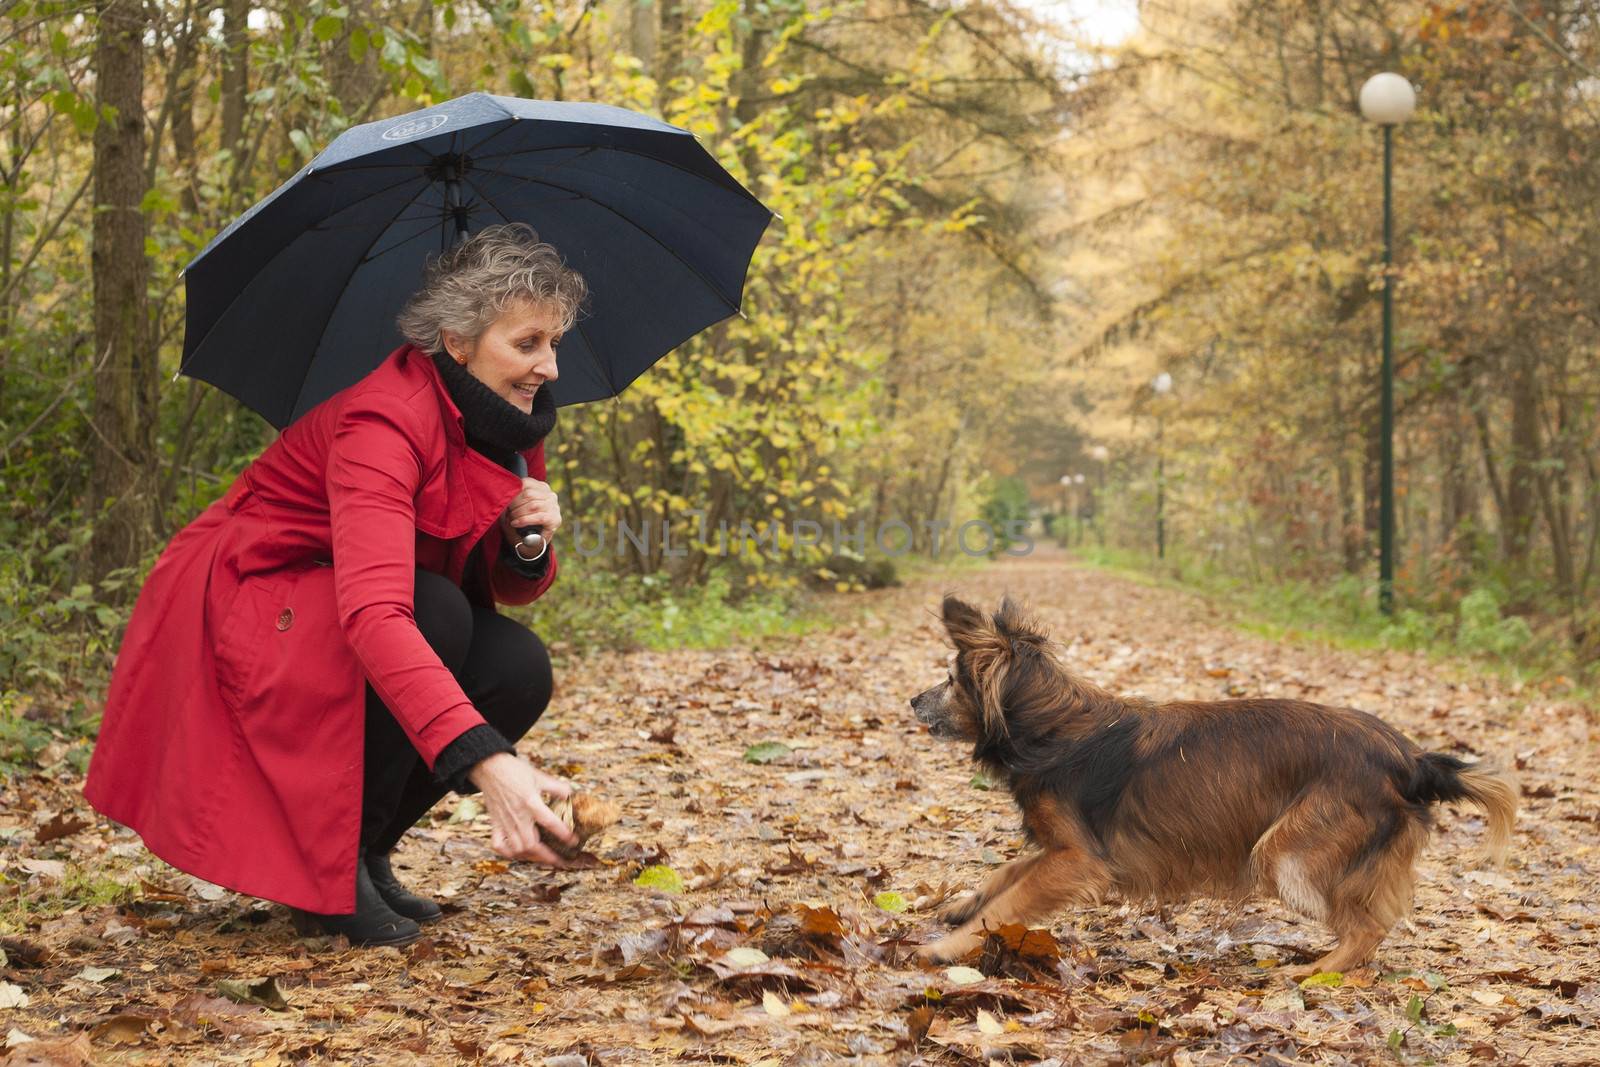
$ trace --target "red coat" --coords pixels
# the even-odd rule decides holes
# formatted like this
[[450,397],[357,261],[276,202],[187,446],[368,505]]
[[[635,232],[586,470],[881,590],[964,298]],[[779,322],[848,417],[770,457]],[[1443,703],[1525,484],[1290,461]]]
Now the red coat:
[[[481,537],[480,573],[462,587],[488,591],[494,602],[524,604],[540,596],[556,577],[555,558],[539,581],[528,581],[499,563],[500,516],[521,488],[518,476],[466,445],[461,415],[428,355],[404,345],[368,376],[308,411],[241,473],[228,492],[174,537],[143,585],[117,657],[84,795],[98,811],[138,831],[151,851],[178,868],[240,892],[321,913],[352,912],[363,777],[364,682],[370,680],[429,766],[453,739],[484,721],[414,624],[414,568],[420,566],[461,584],[469,551]],[[531,478],[545,478],[543,443],[524,453]]]

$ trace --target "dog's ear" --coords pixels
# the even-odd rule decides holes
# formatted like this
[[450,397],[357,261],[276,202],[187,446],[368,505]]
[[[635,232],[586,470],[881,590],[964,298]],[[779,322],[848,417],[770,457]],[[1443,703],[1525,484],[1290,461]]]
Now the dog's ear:
[[993,627],[984,613],[953,595],[947,594],[944,598],[942,606],[942,618],[948,634],[958,646],[973,646],[993,639]]
[[999,609],[993,618],[996,632],[1008,640],[1026,640],[1032,643],[1036,643],[1044,638],[1043,631],[1026,613],[1022,605],[1009,594],[1002,597]]
[[1005,673],[1011,656],[1010,640],[996,630],[990,616],[952,595],[947,595],[943,602],[943,617],[946,628],[957,649],[966,655],[966,665],[974,684],[982,728],[990,737],[1003,737],[1008,733],[1002,697]]

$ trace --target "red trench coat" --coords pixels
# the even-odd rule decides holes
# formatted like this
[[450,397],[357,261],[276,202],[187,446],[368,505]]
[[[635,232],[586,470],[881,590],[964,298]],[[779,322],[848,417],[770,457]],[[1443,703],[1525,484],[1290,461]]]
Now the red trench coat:
[[[492,602],[524,604],[543,594],[557,575],[553,556],[543,578],[530,582],[499,563],[500,516],[522,487],[518,476],[466,445],[462,417],[428,355],[404,345],[368,376],[308,411],[242,472],[228,491],[172,539],[142,587],[117,657],[84,793],[96,810],[138,831],[151,851],[174,866],[240,892],[320,913],[352,913],[363,778],[364,682],[371,683],[430,767],[449,742],[484,720],[415,626],[414,567],[435,571]],[[543,443],[524,453],[531,478],[545,478]],[[481,537],[480,572],[462,584],[469,551]]]

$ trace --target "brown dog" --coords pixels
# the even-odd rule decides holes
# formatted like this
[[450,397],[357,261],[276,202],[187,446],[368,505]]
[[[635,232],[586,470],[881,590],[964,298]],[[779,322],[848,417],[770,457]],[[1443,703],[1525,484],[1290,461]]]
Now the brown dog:
[[935,737],[974,743],[974,760],[1005,782],[1019,806],[1032,852],[998,869],[975,894],[947,907],[942,917],[958,930],[918,951],[926,958],[949,962],[982,944],[986,929],[1042,917],[1067,904],[1093,904],[1107,898],[1174,900],[1194,896],[1274,895],[1294,910],[1333,928],[1338,945],[1313,964],[1283,972],[1299,977],[1365,963],[1412,902],[1415,857],[1429,836],[1432,804],[1465,798],[1488,812],[1488,855],[1502,861],[1515,815],[1517,788],[1507,773],[1420,748],[1373,714],[1279,698],[1155,704],[1116,696],[1073,676],[1056,659],[1046,638],[1007,597],[993,619],[951,595],[943,601],[943,622],[955,647],[949,679],[911,699],[913,711]]

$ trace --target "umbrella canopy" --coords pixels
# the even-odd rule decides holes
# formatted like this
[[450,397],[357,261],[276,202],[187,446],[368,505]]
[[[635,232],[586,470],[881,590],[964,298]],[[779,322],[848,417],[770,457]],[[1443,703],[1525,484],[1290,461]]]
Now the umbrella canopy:
[[461,233],[499,222],[527,222],[585,277],[591,292],[590,313],[562,340],[559,378],[549,387],[558,406],[614,396],[674,346],[739,310],[749,260],[773,213],[719,165],[688,131],[628,110],[598,103],[537,101],[475,93],[409,114],[350,128],[296,175],[229,225],[185,268],[186,326],[181,372],[228,391],[279,428],[372,370],[402,341],[394,317],[421,283],[426,256],[452,244]]

